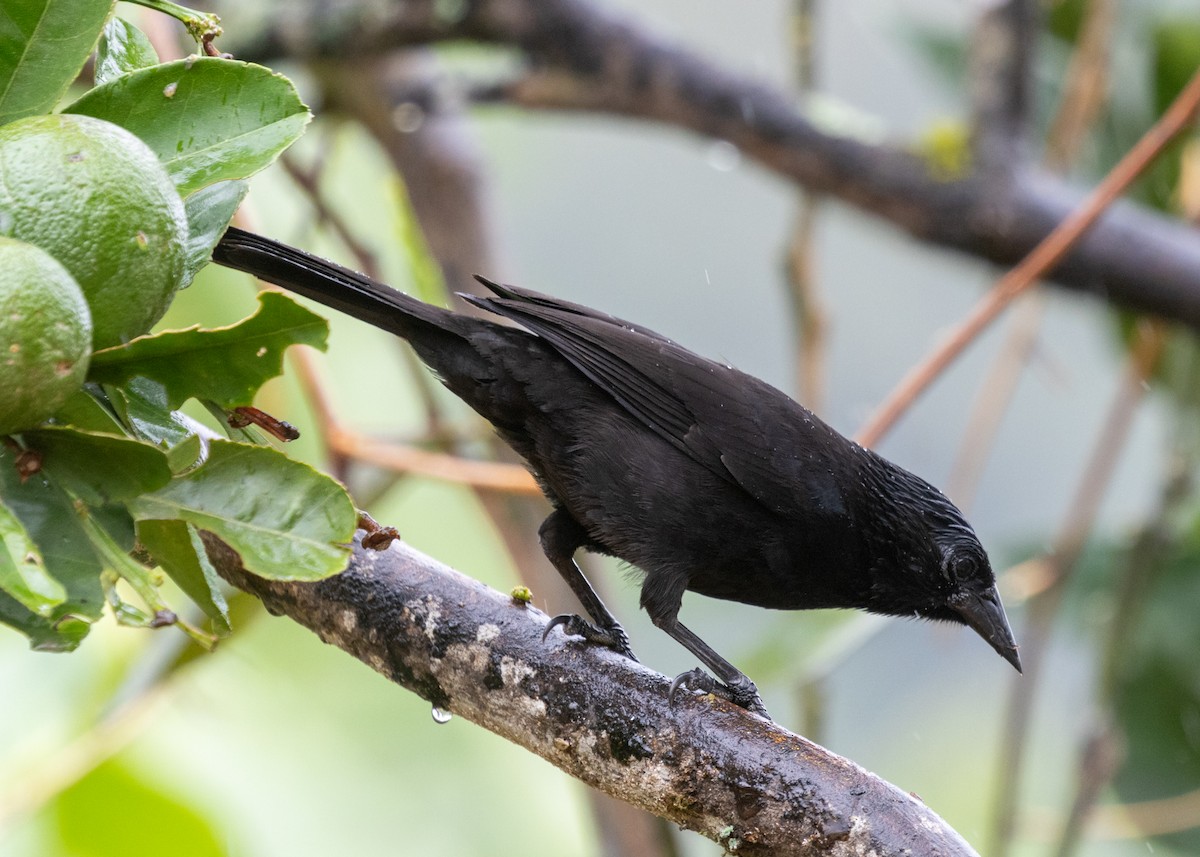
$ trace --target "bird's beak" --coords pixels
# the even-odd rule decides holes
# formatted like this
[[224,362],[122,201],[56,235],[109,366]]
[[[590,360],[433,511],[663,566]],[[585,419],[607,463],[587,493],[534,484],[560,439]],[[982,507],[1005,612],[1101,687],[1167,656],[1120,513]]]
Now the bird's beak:
[[1020,673],[1022,669],[1018,652],[1007,618],[995,585],[982,593],[970,592],[960,592],[952,601],[950,605],[964,620],[968,626],[977,632],[988,644]]

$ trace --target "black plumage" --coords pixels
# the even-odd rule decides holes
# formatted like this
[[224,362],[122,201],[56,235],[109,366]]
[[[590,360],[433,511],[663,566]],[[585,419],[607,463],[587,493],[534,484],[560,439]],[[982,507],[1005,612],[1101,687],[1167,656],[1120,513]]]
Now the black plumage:
[[241,230],[230,229],[214,251],[214,260],[294,291],[405,338],[447,387],[493,424],[502,438],[526,461],[554,510],[539,530],[546,555],[579,596],[592,621],[564,614],[549,623],[632,656],[625,634],[572,560],[579,548],[622,558],[645,573],[640,600],[654,622],[699,658],[721,682],[696,669],[676,683],[722,694],[745,707],[765,713],[753,683],[677,620],[684,590],[779,610],[837,606],[969,625],[1019,671],[1020,663],[986,553],[963,516],[941,492],[918,477],[842,436],[792,399],[764,382],[720,363],[704,359],[657,333],[582,306],[480,278],[493,297],[462,296],[475,305],[520,324],[517,328],[431,306],[310,254]]

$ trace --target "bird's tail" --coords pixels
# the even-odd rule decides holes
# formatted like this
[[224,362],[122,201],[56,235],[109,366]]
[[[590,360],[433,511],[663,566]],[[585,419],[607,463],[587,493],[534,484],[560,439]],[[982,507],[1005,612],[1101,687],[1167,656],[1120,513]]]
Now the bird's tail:
[[409,340],[416,346],[431,333],[462,335],[471,320],[445,309],[425,303],[366,276],[282,243],[231,226],[213,250],[212,260],[220,265],[242,271]]

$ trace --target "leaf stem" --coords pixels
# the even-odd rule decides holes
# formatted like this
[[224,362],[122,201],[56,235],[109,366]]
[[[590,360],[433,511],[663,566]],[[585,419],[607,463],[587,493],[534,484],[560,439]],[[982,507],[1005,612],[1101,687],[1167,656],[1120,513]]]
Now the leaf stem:
[[193,10],[168,0],[128,0],[138,5],[166,14],[179,20],[197,42],[204,45],[223,34],[219,16],[215,14]]

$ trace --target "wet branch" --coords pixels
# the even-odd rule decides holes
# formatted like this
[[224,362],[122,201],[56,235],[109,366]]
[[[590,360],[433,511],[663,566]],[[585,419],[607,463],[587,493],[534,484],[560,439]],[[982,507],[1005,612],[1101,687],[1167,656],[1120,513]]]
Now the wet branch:
[[584,647],[555,633],[544,644],[540,636],[548,616],[397,543],[382,553],[356,547],[348,571],[320,583],[268,582],[243,570],[235,553],[211,537],[206,539],[213,563],[226,581],[261,598],[270,611],[290,617],[435,706],[478,724],[542,757],[592,787],[715,840],[738,855],[975,855],[969,845],[919,800],[803,738],[719,700],[690,696],[667,709],[668,678],[606,650]]

